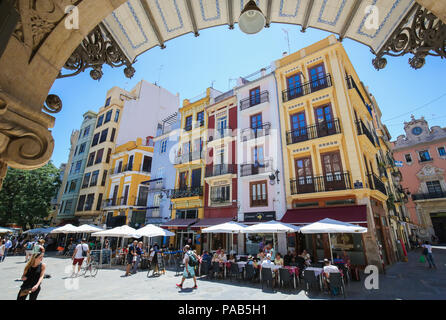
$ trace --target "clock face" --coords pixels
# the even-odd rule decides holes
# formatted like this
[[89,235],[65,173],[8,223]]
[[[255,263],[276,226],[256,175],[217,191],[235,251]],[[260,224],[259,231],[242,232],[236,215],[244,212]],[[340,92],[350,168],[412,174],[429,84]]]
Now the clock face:
[[412,129],[412,133],[415,135],[420,135],[422,133],[422,129],[420,127],[416,127]]

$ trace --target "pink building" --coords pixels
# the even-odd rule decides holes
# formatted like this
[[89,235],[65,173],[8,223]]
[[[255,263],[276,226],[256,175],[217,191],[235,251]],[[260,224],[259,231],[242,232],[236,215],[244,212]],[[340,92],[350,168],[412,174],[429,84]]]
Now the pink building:
[[403,162],[403,166],[400,168],[403,178],[401,185],[410,192],[411,196],[406,206],[410,214],[410,220],[420,227],[414,232],[420,239],[431,240],[434,234],[440,242],[446,242],[446,183],[445,179],[446,163],[446,128],[435,126],[430,129],[427,122],[423,117],[420,119],[415,119],[413,115],[410,122],[404,122],[404,129],[407,135],[401,135],[393,143],[394,160]]

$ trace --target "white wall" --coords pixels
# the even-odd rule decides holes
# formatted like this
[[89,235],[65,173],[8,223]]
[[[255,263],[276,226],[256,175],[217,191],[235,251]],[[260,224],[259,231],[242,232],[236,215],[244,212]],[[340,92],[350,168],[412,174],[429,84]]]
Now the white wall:
[[129,141],[135,141],[138,137],[143,138],[150,136],[156,137],[158,123],[179,109],[179,94],[174,95],[165,89],[150,83],[143,80],[135,86],[131,93],[138,99],[126,101],[124,107],[117,139],[118,146]]

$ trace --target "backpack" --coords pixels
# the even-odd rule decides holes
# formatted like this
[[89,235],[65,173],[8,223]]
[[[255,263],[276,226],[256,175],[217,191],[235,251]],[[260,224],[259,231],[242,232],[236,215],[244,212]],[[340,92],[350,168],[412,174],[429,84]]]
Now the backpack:
[[188,257],[189,255],[189,260],[188,264],[192,267],[194,267],[198,265],[198,261],[195,255],[193,254],[191,254],[187,253]]
[[84,250],[83,244],[81,244],[82,253],[82,257],[87,257],[87,251]]
[[34,244],[36,243],[32,242],[28,242],[26,248],[26,250],[32,250],[34,248]]
[[422,252],[423,255],[428,255],[428,249],[426,248],[424,248]]

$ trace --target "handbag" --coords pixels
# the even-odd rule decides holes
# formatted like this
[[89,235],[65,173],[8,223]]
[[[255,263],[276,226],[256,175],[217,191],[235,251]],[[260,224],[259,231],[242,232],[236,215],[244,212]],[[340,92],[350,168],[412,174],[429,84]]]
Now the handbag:
[[425,256],[423,255],[421,255],[419,259],[419,262],[424,263],[426,262]]

